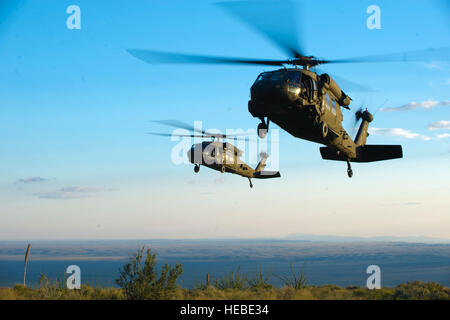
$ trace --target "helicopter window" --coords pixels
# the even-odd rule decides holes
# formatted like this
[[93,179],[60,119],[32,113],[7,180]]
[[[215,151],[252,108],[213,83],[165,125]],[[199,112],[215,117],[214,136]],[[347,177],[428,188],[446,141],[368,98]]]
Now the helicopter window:
[[329,95],[327,93],[325,96],[325,105],[327,109],[331,111],[331,99]]
[[300,82],[300,73],[296,72],[288,72],[285,78],[289,81],[291,82],[298,83]]
[[331,100],[331,103],[332,107],[331,111],[335,116],[336,114],[336,102],[333,100]]
[[267,72],[265,73],[263,73],[259,75],[256,81],[267,80],[269,80],[271,77],[271,73]]
[[310,76],[304,75],[301,78],[302,87],[305,88],[306,94],[305,92],[305,97],[308,99],[312,99],[313,97],[313,85],[314,81],[313,80]]
[[231,152],[227,151],[225,154],[225,162],[229,164],[234,163],[234,156]]
[[276,81],[284,78],[284,72],[274,72],[272,75],[271,79],[272,81]]

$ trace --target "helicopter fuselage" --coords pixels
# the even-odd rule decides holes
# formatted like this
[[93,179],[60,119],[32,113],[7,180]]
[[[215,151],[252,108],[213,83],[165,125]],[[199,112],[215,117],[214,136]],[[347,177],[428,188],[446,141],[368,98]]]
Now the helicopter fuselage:
[[268,119],[267,124],[272,121],[295,137],[326,145],[336,150],[349,158],[356,158],[356,145],[342,126],[343,117],[341,107],[347,108],[351,100],[327,74],[318,75],[310,70],[302,69],[281,69],[274,71],[261,73],[251,88],[251,99],[249,103],[249,112],[255,117],[259,118],[264,123],[264,118]]
[[194,144],[188,152],[187,155],[190,162],[196,165],[202,165],[223,173],[227,172],[237,174],[251,179],[254,176],[255,170],[242,161],[240,157],[243,153],[242,151],[233,145],[227,142],[213,141],[209,142],[205,141],[201,143]]
[[201,165],[205,166],[217,171],[224,173],[226,172],[236,174],[248,178],[251,187],[253,187],[251,178],[262,179],[279,178],[281,174],[277,171],[263,171],[266,166],[266,161],[269,156],[265,153],[260,153],[261,159],[257,166],[254,168],[243,162],[241,158],[243,151],[239,149],[230,143],[217,141],[195,143],[188,152],[187,155],[190,162],[195,164],[194,171],[198,173]]

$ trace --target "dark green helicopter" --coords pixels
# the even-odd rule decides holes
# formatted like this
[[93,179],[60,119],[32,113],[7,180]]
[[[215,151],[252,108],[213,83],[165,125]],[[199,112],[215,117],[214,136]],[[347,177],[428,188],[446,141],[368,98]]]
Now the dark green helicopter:
[[201,165],[205,166],[222,173],[230,173],[239,175],[243,177],[248,178],[250,187],[253,188],[252,179],[260,179],[279,178],[281,174],[277,171],[264,171],[268,157],[268,153],[261,152],[260,156],[261,160],[254,169],[242,160],[243,151],[232,144],[224,141],[225,139],[247,140],[239,138],[239,135],[228,135],[217,133],[213,133],[201,130],[179,121],[169,120],[163,121],[154,121],[177,128],[182,128],[194,132],[194,134],[175,134],[150,132],[149,134],[163,136],[170,136],[189,137],[207,139],[211,139],[211,141],[204,141],[200,143],[193,144],[191,148],[187,153],[187,157],[194,166],[194,172],[198,173]]
[[[450,60],[450,48],[433,49],[353,58],[329,60],[306,55],[299,44],[296,33],[297,28],[296,24],[297,20],[294,16],[295,6],[290,1],[276,1],[272,2],[258,1],[237,1],[218,4],[254,28],[276,44],[291,57],[283,60],[235,58],[212,56],[203,56],[134,49],[128,50],[130,54],[148,63],[187,63],[232,64],[276,66],[284,68],[259,74],[251,89],[251,98],[248,104],[249,112],[261,121],[258,127],[258,135],[264,139],[272,121],[295,137],[326,145],[320,149],[322,159],[343,161],[347,162],[347,171],[349,178],[353,175],[350,162],[368,162],[402,158],[403,154],[401,145],[366,145],[369,124],[373,119],[373,115],[367,110],[360,109],[355,114],[356,120],[362,120],[355,139],[351,138],[342,125],[343,118],[342,109],[350,109],[351,98],[346,94],[331,76],[316,69],[317,65],[351,63],[422,61]],[[340,83],[354,91],[368,90],[362,86],[341,78]],[[290,65],[294,68],[285,68]]]

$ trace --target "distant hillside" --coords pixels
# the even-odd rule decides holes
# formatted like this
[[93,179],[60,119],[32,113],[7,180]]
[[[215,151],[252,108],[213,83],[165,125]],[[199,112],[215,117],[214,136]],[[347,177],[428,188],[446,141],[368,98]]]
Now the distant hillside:
[[286,239],[294,240],[313,241],[338,242],[396,242],[419,243],[433,243],[437,244],[439,243],[446,244],[450,244],[450,239],[442,238],[436,238],[423,236],[405,237],[389,236],[367,237],[335,236],[337,235],[317,235],[298,233],[287,235]]

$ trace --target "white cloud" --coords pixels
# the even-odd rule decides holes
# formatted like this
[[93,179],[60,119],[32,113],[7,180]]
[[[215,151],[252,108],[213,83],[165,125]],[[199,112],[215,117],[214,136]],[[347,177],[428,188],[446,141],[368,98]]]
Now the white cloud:
[[412,102],[401,106],[384,108],[380,109],[380,111],[385,112],[404,111],[413,110],[418,108],[429,109],[439,106],[450,106],[450,100],[438,101],[436,101],[431,99],[426,101],[420,102]]
[[418,139],[426,141],[431,140],[431,138],[417,133],[414,133],[409,130],[404,129],[400,128],[380,128],[372,127],[370,128],[369,129],[369,133],[375,135],[382,135],[399,137],[409,139]]
[[435,70],[445,70],[449,66],[448,62],[442,61],[430,61],[432,62],[424,63],[424,64],[427,68]]
[[385,204],[388,206],[419,206],[424,204],[421,202],[414,201],[411,201],[407,202],[401,202]]
[[97,193],[107,191],[111,191],[114,189],[107,189],[95,188],[79,186],[74,186],[70,187],[64,187],[59,189],[55,191],[47,192],[39,192],[32,194],[42,199],[58,199],[62,200],[73,199],[88,198],[92,196]]
[[428,126],[429,130],[449,129],[450,129],[450,121],[441,120],[441,121],[434,122],[429,124]]
[[450,137],[450,133],[445,133],[443,134],[438,134],[436,137],[439,139],[449,138]]
[[34,177],[23,178],[18,180],[17,182],[20,183],[30,183],[43,182],[48,180],[48,179],[38,176],[32,176]]

